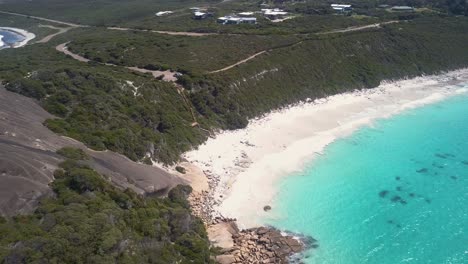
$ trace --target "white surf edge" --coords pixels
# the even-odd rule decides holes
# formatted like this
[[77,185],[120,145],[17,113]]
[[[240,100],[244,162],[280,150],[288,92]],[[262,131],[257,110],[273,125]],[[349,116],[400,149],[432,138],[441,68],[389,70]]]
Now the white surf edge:
[[215,191],[215,212],[223,216],[237,219],[238,225],[242,228],[261,226],[265,217],[272,217],[271,213],[265,212],[262,207],[273,204],[277,191],[277,182],[280,178],[300,170],[322,152],[325,147],[337,139],[347,136],[363,126],[370,126],[376,120],[390,117],[404,111],[440,101],[446,98],[468,91],[466,87],[456,86],[468,82],[468,68],[439,75],[427,76],[393,82],[384,83],[377,88],[335,95],[308,103],[301,103],[268,114],[261,118],[251,120],[246,129],[222,132],[195,150],[185,153],[184,158],[207,172],[219,178],[219,183]]
[[[36,36],[35,34],[22,29],[15,28],[9,27],[0,27],[0,30],[4,30],[11,31],[15,33],[23,36],[25,38],[20,42],[14,44],[13,48],[17,48],[25,46],[28,42],[35,38]],[[1,48],[2,45],[0,45]]]

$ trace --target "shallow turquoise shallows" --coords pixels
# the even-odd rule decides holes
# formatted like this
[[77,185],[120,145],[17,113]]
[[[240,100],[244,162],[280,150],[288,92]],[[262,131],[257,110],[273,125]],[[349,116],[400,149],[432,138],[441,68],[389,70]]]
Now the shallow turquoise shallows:
[[311,162],[301,173],[285,177],[279,184],[280,191],[272,212],[280,218],[265,220],[270,224],[281,229],[308,235],[318,240],[319,247],[306,252],[303,260],[307,263],[382,264],[411,263],[468,263],[468,96],[460,95],[437,103],[408,111],[388,119],[379,120],[370,127],[360,129],[351,136],[337,141],[327,147],[323,155]]

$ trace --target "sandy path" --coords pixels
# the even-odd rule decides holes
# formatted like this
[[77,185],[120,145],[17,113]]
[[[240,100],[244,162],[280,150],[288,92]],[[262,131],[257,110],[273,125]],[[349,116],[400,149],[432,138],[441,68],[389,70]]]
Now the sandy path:
[[[163,71],[153,70],[149,70],[141,68],[135,67],[125,67],[126,69],[143,73],[150,73],[155,78],[162,76],[162,80],[164,81],[173,83],[176,89],[187,109],[190,113],[192,117],[193,121],[191,125],[193,127],[198,126],[198,124],[195,112],[190,102],[185,95],[184,88],[180,85],[176,83],[177,77],[178,72],[173,72],[169,70]],[[86,63],[92,61],[82,56],[69,51],[67,47],[68,42],[56,46],[56,50],[70,56],[74,59]],[[100,63],[103,65],[116,67],[120,66],[108,63]]]
[[[124,67],[130,70],[139,72],[144,73],[150,73],[156,78],[162,75],[164,75],[163,80],[168,81],[176,81],[177,79],[174,72],[166,71],[154,71],[140,68],[136,67]],[[67,43],[63,43],[57,46],[56,45],[56,50],[72,57],[72,58],[81,62],[89,62],[92,61],[80,55],[74,53],[69,50],[68,50],[67,46],[68,42]],[[107,63],[103,63],[103,65],[112,66],[119,66],[117,65]]]
[[383,25],[391,24],[395,23],[399,23],[399,21],[393,20],[395,21],[390,21],[379,23],[372,24],[368,25],[353,27],[349,27],[349,28],[333,30],[325,32],[320,32],[315,34],[324,34],[343,33],[357,31],[359,31],[374,28],[379,28]]
[[145,69],[136,67],[125,67],[130,70],[139,72],[144,73],[151,73],[153,77],[157,78],[161,76],[162,74],[163,78],[162,81],[175,82],[177,79],[176,75],[177,73],[176,72],[172,72],[168,70],[164,71],[150,70]]
[[[400,21],[386,21],[388,22],[379,23],[368,25],[356,27],[351,27],[343,29],[339,29],[330,31],[315,33],[315,35],[331,34],[338,33],[343,33],[356,31],[360,31],[373,28],[379,28],[383,25],[395,23],[397,23]],[[233,68],[239,65],[247,62],[264,53],[268,51],[271,51],[277,49],[284,48],[284,46],[280,46],[282,47],[271,48],[271,49],[261,51],[254,54],[245,59],[242,60],[221,69],[209,72],[210,74],[215,73],[222,72]],[[289,47],[300,44],[307,40],[302,40],[287,46]]]
[[[144,73],[150,73],[156,78],[163,76],[162,80],[164,81],[171,82],[175,82],[177,79],[176,74],[177,76],[177,72],[172,72],[168,70],[164,71],[153,70],[149,70],[141,68],[135,67],[124,67],[130,70],[139,72]],[[90,60],[80,55],[74,53],[69,50],[68,51],[67,44],[69,43],[63,43],[57,46],[56,45],[56,50],[72,57],[72,58],[81,62],[90,62]],[[118,67],[118,65],[111,64],[107,63],[103,63],[104,65]]]
[[266,50],[262,50],[264,51],[261,51],[252,55],[247,58],[237,62],[236,63],[221,69],[209,72],[210,73],[215,73],[225,71],[235,67],[241,64],[245,63],[250,60],[251,60],[260,55],[268,51]]
[[66,25],[72,27],[87,27],[89,26],[76,24],[73,23],[56,20],[40,17],[17,13],[12,12],[0,11],[0,13],[11,15],[19,16],[24,17],[31,18],[44,21],[60,24]]
[[107,27],[107,29],[111,30],[128,31],[132,31],[147,32],[163,34],[181,36],[188,36],[197,37],[213,35],[218,35],[218,33],[203,33],[175,31],[164,31],[152,30],[136,29],[132,28],[116,27]]
[[[149,70],[136,67],[124,67],[130,70],[139,72],[144,73],[151,73],[155,78],[159,77],[163,74],[163,80],[166,81],[170,82],[174,82],[177,80],[176,76],[176,72],[172,72],[168,70],[164,71]],[[90,60],[80,55],[74,53],[69,50],[68,51],[67,44],[69,43],[63,43],[57,46],[56,45],[56,50],[72,57],[72,58],[81,62],[90,62]],[[104,63],[104,65],[111,66],[119,66],[117,65],[107,63]]]
[[71,27],[63,28],[57,27],[50,25],[39,25],[39,27],[51,28],[52,29],[59,30],[57,31],[59,32],[53,33],[47,36],[36,42],[37,43],[46,43],[48,42],[53,38],[61,34],[63,34],[74,28],[75,27]]
[[56,45],[56,50],[72,57],[72,58],[81,62],[86,62],[86,63],[90,61],[90,60],[83,57],[68,50],[67,46],[65,46],[69,43],[63,43],[57,46]]

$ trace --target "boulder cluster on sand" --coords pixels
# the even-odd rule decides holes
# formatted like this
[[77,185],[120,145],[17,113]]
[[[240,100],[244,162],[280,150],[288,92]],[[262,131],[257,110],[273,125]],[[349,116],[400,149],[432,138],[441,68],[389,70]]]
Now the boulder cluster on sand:
[[250,229],[242,230],[232,235],[234,242],[234,246],[231,248],[223,249],[222,254],[216,257],[217,262],[222,264],[247,263],[288,263],[290,258],[293,254],[301,252],[304,248],[304,244],[292,236],[284,235],[277,229],[266,227],[259,227]]
[[193,192],[189,198],[193,214],[201,218],[205,224],[207,228],[215,225],[224,224],[229,226],[229,234],[232,235],[232,247],[226,247],[221,249],[221,254],[216,257],[216,262],[223,264],[246,263],[252,264],[259,263],[288,263],[291,256],[302,251],[305,247],[305,243],[289,235],[282,234],[279,230],[269,227],[263,227],[241,230],[240,231],[236,223],[236,219],[226,218],[222,216],[214,210],[214,206],[220,202],[214,196],[215,189],[219,182],[218,177],[205,170],[209,185],[209,190],[200,192]]

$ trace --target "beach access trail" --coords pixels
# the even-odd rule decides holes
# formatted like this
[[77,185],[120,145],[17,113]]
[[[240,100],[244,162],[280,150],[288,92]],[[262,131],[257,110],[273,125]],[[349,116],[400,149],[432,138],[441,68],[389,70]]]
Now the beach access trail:
[[[123,66],[107,63],[98,63],[105,66],[118,67],[123,67],[129,70],[138,72],[143,73],[149,73],[155,78],[161,78],[161,80],[172,83],[181,97],[183,103],[192,116],[192,122],[189,126],[193,127],[200,125],[197,120],[195,112],[190,102],[185,94],[185,90],[184,87],[177,83],[176,84],[178,72],[167,70],[163,71],[155,70],[150,70],[142,68],[137,67]],[[55,46],[56,50],[60,52],[70,56],[74,59],[81,62],[87,63],[92,61],[78,54],[71,52],[66,45],[70,42],[66,42]],[[211,135],[211,132],[200,127],[199,128]]]

